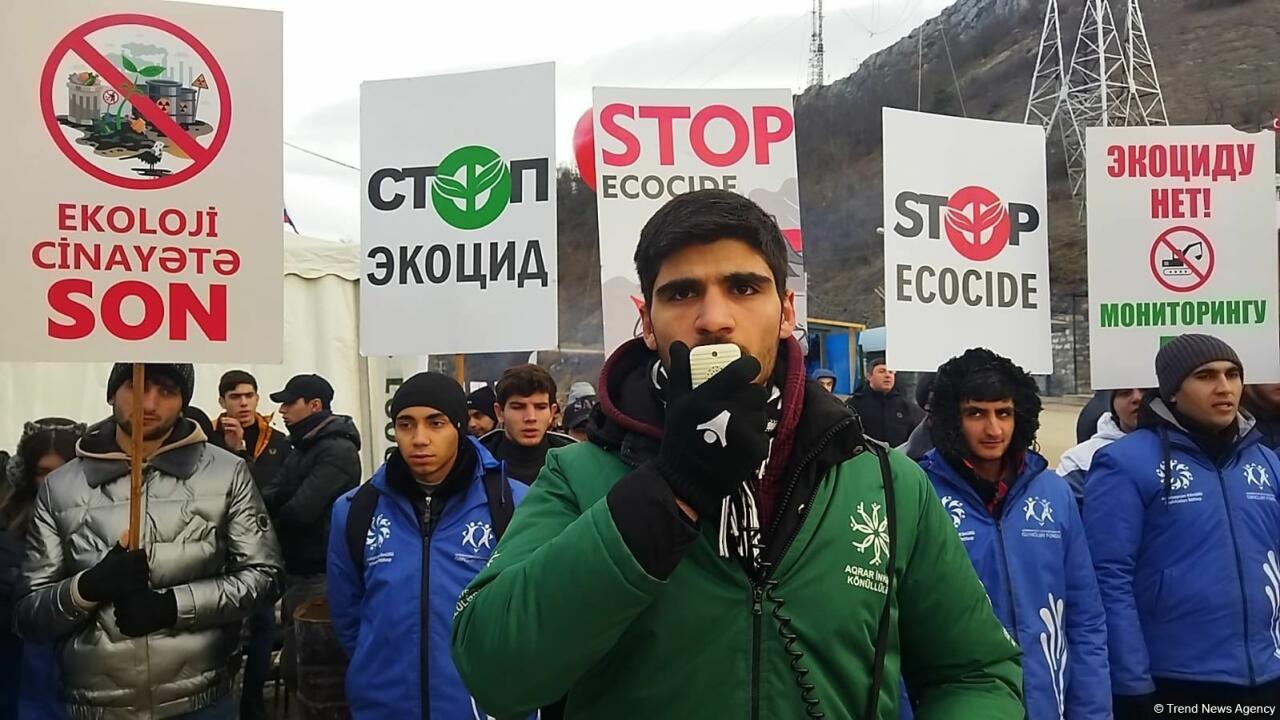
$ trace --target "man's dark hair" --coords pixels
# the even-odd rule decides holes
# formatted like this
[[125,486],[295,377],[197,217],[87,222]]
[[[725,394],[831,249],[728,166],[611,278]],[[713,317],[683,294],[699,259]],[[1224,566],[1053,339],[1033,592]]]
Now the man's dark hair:
[[232,370],[223,374],[219,382],[219,397],[223,398],[241,384],[248,384],[252,386],[254,391],[258,392],[258,384],[254,376],[246,371],[240,370]]
[[974,348],[942,364],[934,378],[930,408],[930,427],[935,446],[952,460],[965,458],[969,453],[962,429],[961,404],[967,401],[988,402],[1012,399],[1015,413],[1015,425],[1008,453],[1018,455],[1033,447],[1039,427],[1039,417],[1042,406],[1035,381],[1028,373],[1008,359],[984,348]]
[[557,385],[552,376],[542,367],[532,364],[524,364],[507,369],[496,384],[495,393],[498,405],[504,408],[509,398],[515,396],[526,397],[545,392],[552,404],[557,403]]
[[746,197],[733,192],[721,190],[700,190],[675,196],[660,208],[647,222],[641,231],[634,259],[645,303],[651,302],[655,282],[662,264],[667,258],[689,246],[710,243],[724,239],[735,239],[746,243],[762,255],[771,271],[779,296],[785,296],[788,267],[788,246],[774,217]]

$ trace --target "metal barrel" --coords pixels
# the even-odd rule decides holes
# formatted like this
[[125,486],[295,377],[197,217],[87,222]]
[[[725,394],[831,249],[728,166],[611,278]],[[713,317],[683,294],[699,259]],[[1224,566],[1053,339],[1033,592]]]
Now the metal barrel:
[[345,697],[344,684],[348,661],[332,627],[326,600],[316,599],[300,606],[294,615],[294,630],[296,634],[297,670],[297,697],[302,720],[348,720],[351,716]]

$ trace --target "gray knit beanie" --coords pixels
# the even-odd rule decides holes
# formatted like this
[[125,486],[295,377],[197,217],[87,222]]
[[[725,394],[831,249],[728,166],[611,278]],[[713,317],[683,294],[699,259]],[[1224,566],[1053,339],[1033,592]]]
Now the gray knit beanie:
[[1166,402],[1170,402],[1184,380],[1201,365],[1216,361],[1228,361],[1239,367],[1243,376],[1244,368],[1235,350],[1225,342],[1213,336],[1202,334],[1184,334],[1175,338],[1160,349],[1155,360],[1155,365],[1160,395]]

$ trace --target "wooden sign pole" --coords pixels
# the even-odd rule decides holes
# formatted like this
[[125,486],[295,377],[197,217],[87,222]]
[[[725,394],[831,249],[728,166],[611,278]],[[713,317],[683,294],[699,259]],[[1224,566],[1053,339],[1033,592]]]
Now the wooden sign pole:
[[133,550],[141,549],[142,465],[143,430],[144,414],[143,410],[145,389],[145,363],[134,363],[132,380],[131,447],[129,451],[131,471],[128,542],[128,549]]
[[465,355],[460,353],[455,354],[455,379],[462,387],[465,393],[467,390],[465,368]]

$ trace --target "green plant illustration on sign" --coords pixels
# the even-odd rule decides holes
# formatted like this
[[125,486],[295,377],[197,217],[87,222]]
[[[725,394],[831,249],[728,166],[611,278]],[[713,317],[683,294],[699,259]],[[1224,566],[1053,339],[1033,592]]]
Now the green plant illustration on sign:
[[432,186],[432,202],[439,216],[448,224],[458,229],[473,230],[487,226],[500,216],[510,201],[511,179],[509,167],[496,152],[486,147],[473,145],[458,148],[445,157],[437,167]]
[[110,116],[112,125],[110,131],[114,132],[120,130],[122,123],[122,112],[127,100],[131,102],[135,94],[139,94],[139,78],[155,78],[165,72],[166,68],[161,65],[150,65],[139,68],[129,57],[121,55],[121,65],[127,72],[134,73],[133,79],[124,87],[119,89],[124,98],[117,106],[114,114]]

